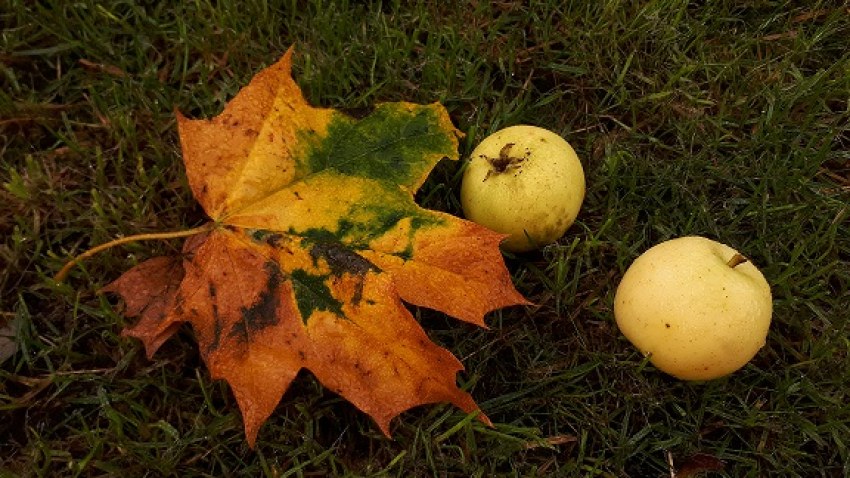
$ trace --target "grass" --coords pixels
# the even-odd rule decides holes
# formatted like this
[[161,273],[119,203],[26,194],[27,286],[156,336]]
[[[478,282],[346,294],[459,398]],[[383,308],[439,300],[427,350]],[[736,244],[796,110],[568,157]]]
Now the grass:
[[[719,458],[725,466],[708,476],[840,477],[850,475],[850,120],[850,10],[839,2],[746,1],[686,2],[672,0],[415,3],[203,1],[141,5],[131,1],[10,1],[0,14],[0,133],[0,319],[15,323],[19,352],[0,365],[0,476],[567,476],[662,477],[703,455]],[[443,102],[466,137],[460,148],[463,156],[490,131],[517,123],[538,124],[564,135],[577,149],[587,172],[588,193],[578,222],[557,245],[507,260],[517,285],[538,306],[502,310],[489,316],[490,331],[462,325],[427,310],[415,311],[431,337],[461,358],[467,369],[458,378],[497,425],[489,430],[447,405],[416,408],[393,421],[393,440],[384,438],[368,418],[303,373],[261,431],[256,451],[247,449],[236,404],[226,385],[210,380],[189,329],[183,330],[148,361],[136,341],[119,336],[128,321],[98,289],[144,258],[177,252],[180,240],[134,244],[93,256],[60,287],[49,279],[70,256],[119,236],[190,228],[205,222],[186,185],[176,134],[174,108],[196,117],[211,117],[262,67],[275,61],[290,44],[297,45],[296,78],[313,104],[358,111],[380,101]],[[654,243],[685,234],[703,234],[739,248],[760,266],[774,290],[774,320],[767,344],[750,364],[730,377],[702,384],[677,382],[655,370],[618,333],[611,314],[614,289],[631,260]],[[459,165],[441,163],[418,196],[420,204],[458,214]]]

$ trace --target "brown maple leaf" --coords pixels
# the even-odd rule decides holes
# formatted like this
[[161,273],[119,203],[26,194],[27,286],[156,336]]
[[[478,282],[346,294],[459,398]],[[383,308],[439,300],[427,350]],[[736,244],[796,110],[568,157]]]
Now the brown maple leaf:
[[387,436],[391,419],[412,406],[449,401],[467,413],[479,410],[474,400],[456,386],[456,374],[463,366],[450,352],[432,343],[402,301],[436,310],[482,327],[484,314],[501,307],[528,303],[515,289],[497,246],[504,236],[450,215],[418,207],[412,196],[441,158],[456,159],[459,133],[440,104],[386,103],[359,121],[334,110],[311,107],[291,77],[291,48],[280,61],[262,71],[212,120],[192,120],[178,114],[178,125],[188,179],[193,193],[212,221],[190,240],[182,258],[155,258],[140,264],[104,289],[124,298],[127,316],[139,316],[139,322],[124,333],[142,339],[149,356],[184,322],[191,323],[211,376],[228,381],[242,411],[248,444],[253,447],[259,430],[301,368],[309,369],[320,382],[370,415]]

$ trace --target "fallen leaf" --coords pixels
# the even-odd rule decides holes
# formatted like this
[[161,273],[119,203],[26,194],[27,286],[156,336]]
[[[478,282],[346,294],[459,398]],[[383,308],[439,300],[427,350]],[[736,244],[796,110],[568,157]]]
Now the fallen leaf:
[[86,59],[79,59],[78,61],[81,66],[86,69],[92,71],[100,73],[105,73],[114,76],[119,77],[123,77],[127,76],[126,72],[125,72],[120,68],[116,66],[112,65],[94,62]]
[[554,436],[546,437],[538,441],[530,441],[525,444],[524,448],[528,450],[543,447],[552,447],[577,442],[577,437],[573,435],[558,435]]
[[809,10],[804,12],[797,15],[792,18],[792,23],[801,23],[819,19],[832,13],[832,10],[828,9],[817,9],[815,10]]
[[[149,356],[185,321],[191,324],[212,377],[228,381],[242,411],[247,441],[253,447],[260,426],[267,420],[300,368],[309,369],[320,382],[369,414],[388,437],[391,418],[416,405],[449,401],[467,413],[479,410],[471,396],[456,386],[456,374],[463,366],[450,352],[432,343],[402,301],[437,310],[469,323],[484,326],[483,315],[498,308],[528,303],[514,288],[498,247],[504,236],[448,214],[420,208],[412,197],[441,158],[456,159],[459,133],[440,104],[389,103],[378,105],[371,115],[357,121],[337,111],[309,106],[291,75],[292,49],[278,62],[262,71],[213,120],[192,120],[178,113],[178,126],[190,189],[212,221],[206,234],[189,239],[182,258],[155,258],[136,266],[103,290],[121,295],[126,305],[126,314],[140,319],[124,333],[141,339]],[[478,418],[490,424],[483,412]]]
[[0,312],[0,364],[15,355],[19,351],[18,340],[18,331],[22,321],[12,313]]
[[696,453],[686,458],[679,466],[675,474],[675,478],[695,478],[712,471],[722,471],[725,465],[723,461],[712,455],[704,453]]
[[766,35],[760,38],[764,41],[774,41],[786,39],[792,39],[797,38],[798,34],[797,30],[791,30],[789,31]]

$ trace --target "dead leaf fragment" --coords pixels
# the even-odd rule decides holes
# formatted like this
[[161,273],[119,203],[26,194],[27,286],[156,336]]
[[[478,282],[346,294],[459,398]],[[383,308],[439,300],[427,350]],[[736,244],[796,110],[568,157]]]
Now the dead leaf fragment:
[[116,66],[112,65],[94,62],[86,59],[79,59],[78,61],[81,66],[87,70],[99,73],[105,73],[117,77],[125,77],[128,75],[122,69]]
[[20,317],[16,317],[14,313],[6,313],[0,313],[0,365],[19,351],[18,340],[18,333],[21,323]]
[[766,35],[761,38],[764,41],[774,41],[786,39],[795,39],[798,35],[798,30],[790,30],[790,31],[772,34]]
[[674,476],[677,478],[696,478],[708,472],[715,471],[722,471],[725,465],[723,461],[712,455],[704,453],[696,453],[686,458],[677,468]]
[[528,450],[543,447],[553,447],[577,442],[578,438],[573,435],[557,435],[544,438],[542,441],[530,441],[525,444],[524,448]]
[[829,9],[816,9],[814,10],[809,10],[799,14],[792,18],[792,23],[802,23],[818,19],[828,15],[833,11]]

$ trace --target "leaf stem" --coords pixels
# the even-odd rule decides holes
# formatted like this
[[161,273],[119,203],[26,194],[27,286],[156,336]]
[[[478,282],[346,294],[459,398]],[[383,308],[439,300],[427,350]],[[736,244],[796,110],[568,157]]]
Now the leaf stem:
[[88,250],[68,261],[54,277],[55,282],[62,282],[66,277],[72,268],[83,260],[104,250],[123,244],[147,240],[161,240],[191,236],[203,233],[212,230],[215,226],[215,222],[210,222],[202,226],[187,230],[157,233],[148,233],[129,236],[113,240],[109,242],[99,245]]

